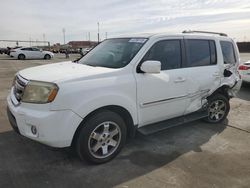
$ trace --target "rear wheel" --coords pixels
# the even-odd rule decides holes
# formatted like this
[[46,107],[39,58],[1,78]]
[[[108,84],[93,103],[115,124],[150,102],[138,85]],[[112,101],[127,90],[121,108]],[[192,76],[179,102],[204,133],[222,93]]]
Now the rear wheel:
[[44,57],[44,59],[48,59],[47,60],[51,59],[51,56],[48,54],[47,53]]
[[95,163],[104,163],[114,158],[121,150],[125,143],[126,139],[126,126],[123,120],[118,114],[111,111],[105,110],[106,111],[101,111],[89,118],[86,122],[82,127],[78,135],[76,142],[76,151],[79,157],[88,161]]
[[217,94],[212,96],[208,99],[208,117],[204,119],[206,121],[210,123],[219,123],[225,120],[229,112],[230,108],[230,104],[228,98],[221,94]]
[[23,54],[19,54],[18,57],[19,60],[24,60],[25,59],[25,55]]

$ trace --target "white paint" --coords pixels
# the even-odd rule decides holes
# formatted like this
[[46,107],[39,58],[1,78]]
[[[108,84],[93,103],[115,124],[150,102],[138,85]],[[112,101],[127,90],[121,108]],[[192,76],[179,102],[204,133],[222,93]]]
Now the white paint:
[[[222,37],[202,35],[181,34],[177,35],[152,35],[146,43],[128,65],[123,68],[117,69],[95,67],[67,62],[40,66],[23,70],[18,73],[27,80],[36,80],[56,83],[60,89],[54,101],[48,104],[37,104],[21,103],[16,107],[12,104],[13,90],[8,97],[8,105],[11,111],[17,120],[17,123],[22,135],[51,146],[60,147],[64,147],[69,146],[76,130],[82,120],[90,113],[99,108],[110,105],[116,105],[124,108],[131,114],[134,124],[140,127],[153,123],[193,112],[200,109],[204,102],[203,98],[211,94],[222,85],[227,85],[232,87],[239,78],[236,68],[239,62],[238,60],[233,70],[233,76],[229,78],[223,78],[223,72],[225,68],[219,42],[219,40],[232,40],[227,37]],[[194,38],[215,40],[216,44],[218,58],[218,65],[177,69],[160,71],[160,74],[137,73],[137,67],[143,57],[153,44],[158,41],[172,39],[182,39],[185,38]],[[30,125],[35,125],[38,129],[38,137],[33,137],[30,131]],[[238,56],[237,46],[235,46]],[[237,85],[239,87],[240,81]]]

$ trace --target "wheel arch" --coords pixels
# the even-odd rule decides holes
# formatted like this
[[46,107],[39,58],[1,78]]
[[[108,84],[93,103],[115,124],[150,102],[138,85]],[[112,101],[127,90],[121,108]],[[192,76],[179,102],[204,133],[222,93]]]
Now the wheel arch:
[[20,59],[20,56],[23,55],[24,57],[24,59],[26,59],[26,55],[23,53],[19,53],[17,56],[18,59]]
[[46,59],[46,55],[47,57],[48,55],[50,60],[52,57],[50,54],[46,53],[45,52],[44,59]]
[[73,146],[78,136],[81,129],[89,118],[93,116],[99,112],[104,110],[108,110],[116,113],[121,116],[121,117],[124,121],[126,125],[129,138],[130,137],[134,137],[135,135],[136,130],[137,126],[134,123],[132,116],[128,110],[121,106],[115,105],[107,105],[109,106],[104,106],[94,110],[91,112],[86,116],[85,117],[78,126],[73,136],[72,143],[71,141],[71,146]]
[[222,86],[215,90],[210,96],[214,95],[218,93],[223,95],[229,100],[231,98],[228,92],[228,91],[230,88],[230,86],[226,85],[222,85]]

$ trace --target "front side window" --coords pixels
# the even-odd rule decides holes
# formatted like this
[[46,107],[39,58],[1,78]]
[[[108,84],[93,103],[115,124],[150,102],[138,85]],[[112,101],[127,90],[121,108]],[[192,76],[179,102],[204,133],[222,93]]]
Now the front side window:
[[227,41],[222,41],[220,42],[223,55],[224,63],[225,64],[235,64],[236,62],[235,54],[233,44],[231,42]]
[[133,58],[138,52],[148,39],[144,38],[119,38],[117,39],[108,39],[104,41],[92,50],[86,55],[81,59],[78,62],[81,64],[83,64],[91,66],[95,66],[111,68],[121,68],[127,65]]
[[41,51],[37,48],[32,48],[32,51]]
[[147,53],[143,59],[143,61],[149,60],[153,60],[160,61],[161,63],[161,70],[166,70],[180,68],[182,59],[181,52],[181,40],[163,40],[165,41],[160,41],[154,44]]

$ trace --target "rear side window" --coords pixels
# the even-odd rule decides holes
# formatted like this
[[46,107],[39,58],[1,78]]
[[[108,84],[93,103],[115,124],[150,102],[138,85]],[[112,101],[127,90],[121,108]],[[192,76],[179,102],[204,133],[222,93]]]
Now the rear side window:
[[222,51],[224,62],[224,64],[235,64],[236,62],[235,54],[233,44],[231,42],[227,41],[220,41]]
[[27,51],[31,51],[33,49],[29,48],[22,48],[21,50]]
[[181,40],[175,39],[177,40],[168,40],[160,41],[154,44],[147,53],[143,59],[143,61],[149,60],[153,60],[160,61],[161,63],[161,70],[166,70],[180,68],[182,59],[181,52]]
[[217,63],[217,58],[216,51],[215,42],[210,40],[189,39],[188,39],[186,40],[185,41],[186,49],[187,63],[187,67],[204,66],[212,65]]

